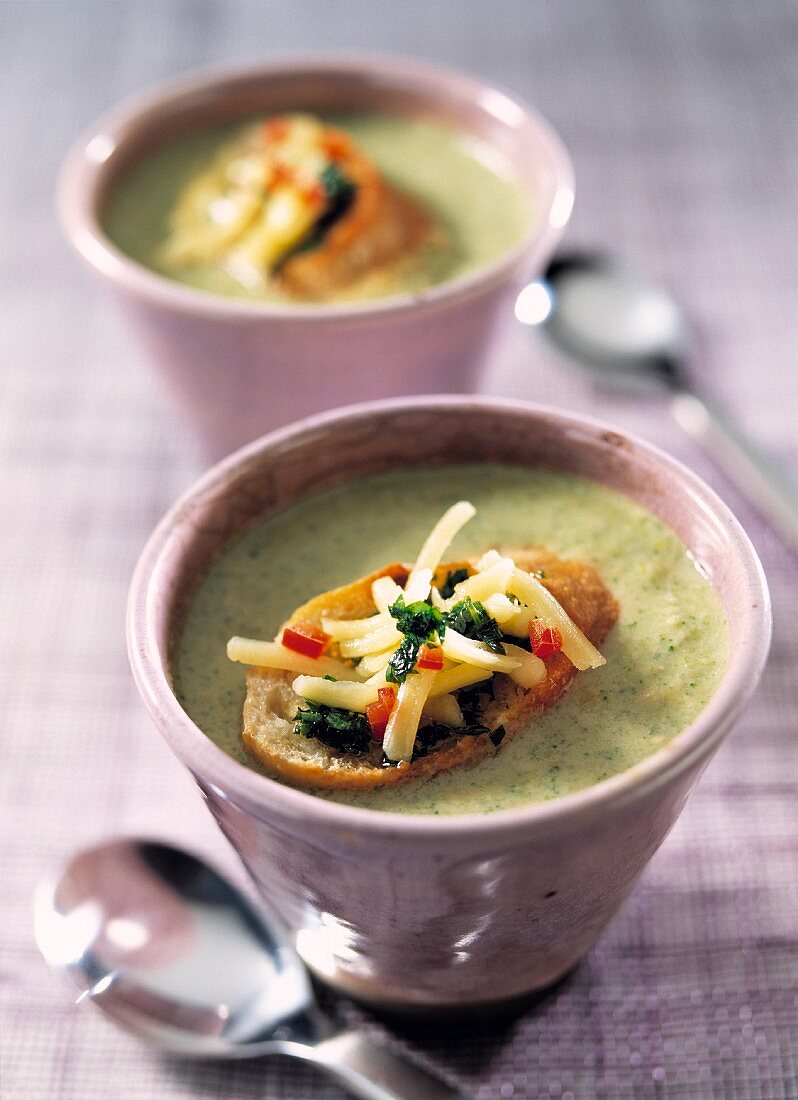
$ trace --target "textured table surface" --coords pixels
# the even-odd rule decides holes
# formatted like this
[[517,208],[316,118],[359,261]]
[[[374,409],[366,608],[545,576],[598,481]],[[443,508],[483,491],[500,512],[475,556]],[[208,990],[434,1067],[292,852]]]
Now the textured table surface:
[[[423,54],[493,77],[534,101],[562,132],[574,155],[579,191],[570,242],[609,244],[678,291],[700,326],[702,352],[694,365],[752,432],[793,464],[798,460],[798,356],[796,334],[798,19],[792,4],[676,1],[629,4],[589,0],[347,1],[78,3],[0,4],[0,110],[4,147],[0,163],[0,363],[1,530],[0,615],[2,707],[0,947],[2,951],[0,1094],[5,1100],[341,1097],[313,1072],[282,1063],[199,1067],[159,1057],[71,999],[49,975],[31,940],[31,898],[36,881],[77,846],[124,830],[160,834],[200,847],[232,870],[235,863],[184,773],[151,729],[130,680],[123,644],[123,608],[131,568],[152,525],[200,469],[189,443],[163,407],[142,354],[59,236],[52,210],[54,175],[67,143],[101,110],[147,82],[192,66],[314,50],[370,49]],[[599,945],[562,986],[516,1021],[470,1034],[394,1035],[480,1097],[798,1097],[798,572],[795,561],[718,473],[673,427],[656,402],[599,394],[520,326],[510,330],[485,385],[490,392],[521,395],[597,413],[660,443],[705,474],[745,521],[765,563],[776,605],[775,647],[758,697],[707,772],[683,817]]]

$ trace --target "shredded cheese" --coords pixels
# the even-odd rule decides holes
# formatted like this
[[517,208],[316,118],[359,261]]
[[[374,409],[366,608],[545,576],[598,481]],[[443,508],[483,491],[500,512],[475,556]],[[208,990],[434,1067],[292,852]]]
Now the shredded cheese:
[[511,586],[513,592],[522,602],[531,613],[530,618],[539,617],[548,625],[557,627],[561,634],[563,641],[562,650],[578,670],[598,667],[606,663],[604,658],[571,619],[556,599],[539,580],[523,570],[516,569],[512,577]]
[[423,709],[437,672],[430,670],[420,670],[416,674],[408,676],[404,683],[400,685],[397,695],[397,699],[388,722],[383,741],[383,751],[388,759],[395,762],[411,759]]
[[493,594],[504,594],[516,567],[512,559],[499,557],[497,561],[493,562],[485,569],[474,574],[456,585],[452,596],[447,602],[448,607],[452,607],[462,600],[468,597],[475,601],[482,602]]
[[366,706],[377,701],[377,687],[372,685],[342,681],[332,681],[316,676],[300,675],[294,681],[292,686],[295,693],[308,701],[336,708],[365,713]]
[[497,622],[502,625],[514,618],[518,610],[518,606],[511,601],[506,595],[497,592],[487,598],[483,601],[483,605],[488,614]]
[[339,652],[343,658],[351,659],[367,656],[397,646],[401,641],[403,636],[391,620],[363,637],[341,642],[339,646]]
[[357,680],[356,670],[343,662],[324,656],[312,658],[293,651],[277,642],[262,641],[240,637],[234,637],[229,640],[227,647],[227,655],[230,660],[251,666],[318,676],[333,675],[337,680]]
[[433,698],[439,695],[449,693],[491,678],[492,671],[463,664],[459,664],[439,672],[430,692],[430,697]]
[[519,666],[509,672],[509,676],[524,689],[531,689],[546,678],[546,665],[539,657],[520,647],[505,642],[504,646],[507,656],[516,659]]
[[375,677],[380,676],[384,679],[386,669],[389,661],[395,650],[393,649],[388,649],[380,653],[371,655],[363,658],[356,667],[356,671],[361,679],[368,681]]
[[395,580],[387,575],[379,578],[372,583],[372,598],[379,612],[383,613],[387,613],[390,606],[395,603],[398,597],[403,594],[403,590]]
[[410,575],[403,595],[405,604],[410,604],[418,601],[422,601],[426,600],[430,592],[431,584],[433,573],[433,569],[429,568],[418,568]]
[[435,526],[422,547],[408,580],[407,590],[421,569],[428,569],[433,573],[439,566],[448,547],[461,528],[476,514],[476,510],[470,502],[460,501],[449,508]]
[[461,728],[465,723],[462,711],[454,696],[448,693],[440,694],[433,697],[430,692],[423,707],[422,718],[437,723],[455,728]]
[[385,625],[389,625],[391,621],[387,614],[380,614],[361,619],[340,620],[322,616],[322,629],[335,641],[351,640],[365,636],[372,633],[377,629]]
[[470,639],[450,628],[446,630],[441,646],[445,655],[452,660],[498,672],[510,672],[519,666],[519,661],[511,657],[496,653],[483,643]]

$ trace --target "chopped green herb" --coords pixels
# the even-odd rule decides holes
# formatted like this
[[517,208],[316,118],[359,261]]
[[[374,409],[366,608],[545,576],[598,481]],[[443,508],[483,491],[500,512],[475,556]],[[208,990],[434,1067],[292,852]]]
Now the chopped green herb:
[[459,633],[471,639],[483,642],[494,652],[501,654],[505,653],[499,624],[490,616],[481,603],[466,597],[445,615],[446,624]]
[[422,642],[427,641],[435,631],[442,637],[445,631],[445,621],[443,613],[426,601],[419,601],[406,605],[401,594],[389,609],[391,615],[396,621],[397,627],[403,634],[417,638]]
[[401,594],[389,609],[391,615],[396,621],[398,630],[406,636],[390,660],[386,672],[386,681],[394,683],[403,683],[408,675],[412,673],[422,644],[430,640],[436,634],[442,639],[446,628],[445,620],[441,612],[425,601],[419,601],[406,605]]
[[338,165],[334,163],[330,163],[320,172],[319,181],[327,199],[333,205],[351,201],[354,195],[355,187],[351,180],[343,173]]
[[503,725],[499,725],[490,732],[490,740],[496,747],[500,744],[506,735],[506,729]]
[[313,250],[321,245],[328,230],[350,207],[355,197],[356,187],[335,163],[330,163],[320,172],[319,181],[327,200],[327,207],[308,234],[291,249],[281,257],[277,269],[288,260],[303,253]]
[[462,732],[438,723],[433,723],[419,729],[415,740],[412,758],[414,760],[427,756],[432,749],[455,733]]
[[469,572],[467,567],[447,572],[446,579],[439,589],[440,594],[442,598],[448,599],[453,596],[455,586],[468,578]]
[[457,730],[458,734],[466,736],[477,736],[488,732],[488,728],[482,721],[482,713],[486,704],[494,698],[495,692],[495,682],[491,679],[461,690],[456,696],[463,715],[465,725]]
[[422,642],[412,637],[405,637],[390,659],[386,670],[385,677],[387,682],[400,684],[404,682],[409,674],[414,673],[414,668]]
[[294,719],[293,729],[296,734],[316,739],[335,750],[357,756],[368,750],[371,744],[371,738],[369,726],[365,716],[359,713],[308,702],[299,708]]

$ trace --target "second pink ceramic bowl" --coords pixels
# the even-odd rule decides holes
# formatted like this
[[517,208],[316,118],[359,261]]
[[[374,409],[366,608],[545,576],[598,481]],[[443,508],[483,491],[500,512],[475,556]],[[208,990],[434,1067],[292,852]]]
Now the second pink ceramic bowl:
[[[329,983],[369,1001],[412,1009],[479,1004],[516,997],[555,982],[591,947],[671,828],[706,764],[750,697],[763,669],[770,637],[770,605],[761,566],[741,526],[714,493],[687,469],[649,445],[589,419],[523,403],[464,397],[430,397],[357,406],[310,419],[267,436],[211,470],[176,504],[154,533],[139,562],[129,598],[128,647],[138,687],[160,732],[195,777],[212,813],[244,862],[265,901],[283,918],[306,965]],[[598,480],[634,498],[673,527],[717,592],[725,609],[731,640],[727,671],[715,697],[689,728],[630,770],[575,794],[519,809],[444,818],[386,813],[336,804],[280,784],[233,760],[208,739],[181,708],[171,688],[171,649],[188,601],[207,568],[231,538],[256,519],[336,482],[411,464],[477,461],[540,465]]]
[[[291,61],[192,77],[167,84],[128,102],[99,121],[77,142],[65,162],[60,179],[59,204],[63,225],[76,250],[112,288],[151,352],[157,371],[207,450],[217,456],[279,424],[334,405],[381,396],[471,390],[501,322],[509,317],[520,286],[548,259],[569,218],[574,198],[571,162],[557,134],[530,106],[478,79],[417,61],[357,57]],[[225,298],[180,285],[139,265],[114,246],[100,227],[105,196],[131,163],[181,134],[258,113],[298,110],[377,110],[433,119],[488,142],[509,162],[533,211],[529,229],[513,248],[492,263],[420,293],[349,306],[280,306]]]

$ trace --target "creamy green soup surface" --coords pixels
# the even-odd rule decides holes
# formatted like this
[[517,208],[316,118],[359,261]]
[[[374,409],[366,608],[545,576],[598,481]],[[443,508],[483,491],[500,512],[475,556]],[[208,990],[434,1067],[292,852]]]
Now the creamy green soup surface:
[[[412,292],[455,277],[494,260],[514,246],[530,224],[532,213],[511,168],[497,151],[474,138],[431,121],[387,114],[322,115],[323,122],[347,130],[388,181],[421,201],[451,239],[451,247],[444,252],[432,252],[422,266],[406,272],[400,292]],[[129,170],[111,190],[102,215],[103,227],[112,241],[125,253],[149,268],[198,289],[251,300],[289,302],[275,290],[249,291],[218,266],[204,266],[178,271],[165,267],[158,254],[168,234],[170,212],[185,185],[210,162],[218,148],[236,132],[236,125],[188,135],[143,158]],[[378,283],[357,293],[360,298],[383,296],[385,291]]]
[[711,586],[699,573],[674,532],[629,498],[590,481],[541,470],[483,464],[391,472],[333,488],[276,514],[240,537],[225,551],[198,588],[176,648],[175,685],[178,698],[197,725],[231,756],[261,771],[240,742],[246,670],[226,659],[225,646],[230,635],[271,638],[295,607],[320,592],[348,582],[393,560],[413,560],[433,524],[456,499],[471,499],[478,511],[453,544],[450,559],[495,546],[541,545],[564,557],[577,557],[594,565],[621,605],[620,618],[602,647],[607,665],[578,675],[568,694],[493,755],[472,767],[380,790],[317,792],[320,797],[373,809],[426,814],[482,813],[538,802],[573,792],[621,772],[664,745],[704,709],[721,679],[727,659],[727,630],[723,611]]

